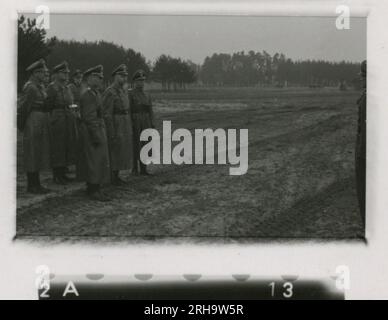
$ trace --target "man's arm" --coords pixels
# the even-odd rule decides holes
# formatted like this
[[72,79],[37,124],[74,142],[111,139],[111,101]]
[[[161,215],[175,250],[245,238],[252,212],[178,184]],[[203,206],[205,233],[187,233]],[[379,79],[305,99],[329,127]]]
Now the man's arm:
[[91,140],[94,145],[98,145],[101,143],[99,135],[100,127],[100,123],[97,117],[96,106],[96,97],[88,91],[82,95],[81,100],[81,112],[82,120],[88,129]]
[[113,90],[107,89],[104,94],[103,97],[103,106],[102,110],[103,116],[105,122],[107,133],[108,138],[112,140],[114,140],[115,136],[115,128],[113,115],[114,109],[114,103],[115,97],[112,91]]
[[22,131],[24,130],[26,121],[32,109],[32,105],[36,97],[36,92],[33,87],[30,85],[24,88],[18,104],[17,115],[17,125],[18,129]]
[[149,102],[150,106],[150,112],[151,124],[154,129],[155,127],[155,119],[153,110],[152,99],[151,95],[148,95]]
[[45,109],[49,111],[51,111],[54,109],[55,101],[57,93],[56,89],[55,89],[54,85],[50,84],[47,88],[47,96],[45,102]]

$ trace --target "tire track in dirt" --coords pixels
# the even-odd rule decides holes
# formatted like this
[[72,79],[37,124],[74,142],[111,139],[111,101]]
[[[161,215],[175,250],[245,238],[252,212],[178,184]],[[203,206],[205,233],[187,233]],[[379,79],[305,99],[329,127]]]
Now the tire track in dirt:
[[[307,233],[312,237],[319,238],[360,239],[364,238],[364,232],[362,228],[362,220],[355,202],[356,192],[354,188],[349,189],[354,183],[354,177],[348,177],[348,178],[332,183],[317,195],[310,197],[304,197],[298,201],[284,213],[280,214],[278,218],[268,222],[273,225],[275,230],[277,230],[285,237],[304,237]],[[335,221],[340,228],[333,228],[331,221]],[[275,235],[270,232],[265,235],[270,237]],[[291,225],[295,225],[294,229],[290,229]]]
[[[205,225],[224,226],[224,227],[218,229],[218,231],[224,230],[220,236],[225,235],[225,224],[222,220],[223,214],[215,215],[211,216],[207,215],[204,216],[199,214],[198,216],[192,214],[190,219],[186,221],[187,227],[185,228],[179,228],[179,220],[175,229],[179,229],[181,230],[174,235],[195,234],[201,235],[199,234],[206,232]],[[190,176],[194,177],[204,175],[200,172],[203,167],[183,166],[173,166],[168,169],[164,169],[164,175],[167,175],[159,181],[159,184],[164,181],[168,181],[169,177],[176,181],[179,181],[179,176],[185,176],[186,180]],[[84,204],[85,200],[81,197],[70,197],[61,199],[62,206],[67,207],[66,211],[81,213],[90,210],[96,211],[101,205],[90,203]],[[261,140],[256,146],[260,148],[259,144],[261,143],[262,147],[265,145],[274,145],[274,140],[289,139],[292,135],[288,134],[284,134],[279,136]],[[179,210],[175,210],[169,215],[163,215],[164,221],[169,221],[167,224],[176,219],[182,219],[182,215],[179,215]],[[138,179],[134,181],[135,189],[138,191],[148,187],[150,180],[142,180]],[[305,128],[302,130],[304,136],[300,137],[301,140],[305,140],[305,135],[311,135],[310,131],[316,131],[316,127],[312,127],[313,130],[310,129],[308,133]],[[146,225],[139,225],[139,229],[154,229],[152,223],[146,222]],[[52,207],[52,204],[57,201],[51,199],[46,202],[48,203],[43,203],[41,207]],[[115,194],[119,197],[128,198],[128,194],[122,194],[129,191],[130,188],[125,191],[121,191]],[[207,199],[205,208],[211,206],[211,204]],[[328,122],[332,122],[332,117],[329,120],[323,121],[323,125]],[[294,130],[293,135],[300,133],[301,130]],[[159,235],[166,235],[161,229]],[[63,217],[64,211],[59,216],[59,218]],[[140,231],[141,236],[145,234]],[[64,210],[56,209],[60,212]],[[82,208],[78,207],[82,204]],[[152,192],[152,189],[147,190]],[[159,225],[157,222],[155,226]]]
[[[311,110],[301,107],[292,112],[268,113],[263,120],[261,110],[248,109],[246,113],[228,115],[226,122],[228,127],[243,127],[246,122],[251,134],[249,148],[250,166],[247,176],[231,177],[227,175],[227,166],[155,166],[151,169],[158,175],[151,178],[131,178],[131,183],[128,187],[118,191],[112,188],[106,189],[117,198],[110,204],[94,203],[85,199],[81,192],[45,201],[38,205],[18,211],[18,234],[54,234],[62,236],[77,235],[102,236],[201,236],[214,237],[267,236],[280,237],[287,230],[291,236],[300,236],[305,231],[319,237],[325,237],[332,231],[335,235],[351,236],[358,230],[353,221],[347,229],[343,229],[333,214],[325,215],[334,221],[322,221],[319,217],[320,210],[330,206],[330,198],[335,204],[332,209],[340,208],[343,202],[350,205],[354,199],[351,180],[353,156],[349,152],[353,149],[355,126],[352,108],[339,109],[332,105]],[[219,112],[208,112],[206,125],[219,123]],[[327,192],[338,185],[343,185],[343,192],[337,195]],[[347,212],[341,221],[352,221],[352,215]],[[303,121],[298,120],[303,116]]]
[[[289,236],[302,236],[297,228],[309,222],[314,225],[314,220],[309,220],[308,213],[301,210],[300,214],[306,218],[303,222],[298,221],[298,217],[293,218],[294,212],[291,208],[299,201],[304,198],[311,202],[310,206],[319,212],[321,206],[319,194],[325,190],[338,185],[346,185],[343,194],[343,199],[347,199],[346,216],[355,218],[352,223],[353,229],[346,228],[346,224],[342,224],[341,219],[328,220],[331,228],[326,228],[326,233],[309,229],[310,234],[321,237],[341,236],[346,237],[353,236],[359,225],[359,220],[357,214],[357,200],[354,193],[354,178],[353,159],[354,137],[348,133],[353,131],[354,125],[342,116],[334,116],[327,120],[321,121],[318,125],[312,126],[307,130],[295,130],[291,133],[256,143],[259,149],[271,148],[273,144],[278,144],[278,148],[290,146],[289,150],[295,148],[294,152],[286,152],[290,166],[280,164],[272,171],[276,178],[267,177],[268,181],[264,181],[264,186],[258,189],[260,195],[271,190],[274,194],[266,199],[267,201],[263,206],[272,210],[267,210],[265,216],[253,210],[249,213],[240,215],[240,219],[244,220],[244,228],[239,229],[237,225],[230,229],[229,236],[281,236],[285,233]],[[283,160],[267,154],[263,158],[273,159],[273,163],[279,163]],[[315,227],[319,229],[320,225],[316,223]],[[331,145],[331,150],[324,149]],[[278,221],[289,222],[284,224]],[[340,206],[340,200],[336,205]],[[235,221],[239,221],[238,216]]]
[[[265,145],[273,145],[275,141],[283,140],[287,144],[291,139],[293,147],[299,139],[301,143],[305,143],[308,137],[310,140],[322,134],[322,132],[330,132],[336,136],[336,130],[346,131],[352,125],[344,126],[345,119],[341,119],[341,116],[333,116],[328,119],[320,122],[308,128],[298,129],[294,130],[290,133],[257,141],[253,144],[260,148],[260,145],[265,148]],[[220,225],[220,217],[222,217],[222,213],[218,215],[193,216],[190,225],[183,229],[183,234],[200,234],[205,224]],[[230,220],[223,229],[226,230],[235,223],[234,219],[228,219]],[[321,189],[330,184],[332,180],[328,180],[320,186]],[[260,227],[254,231],[254,236],[260,236]],[[277,170],[276,175],[281,175],[282,173]],[[246,224],[244,222],[244,228],[247,232]],[[274,226],[276,232],[271,235],[277,234],[276,233],[277,226]],[[309,145],[306,149],[310,149]],[[295,201],[295,198],[290,200]],[[277,233],[278,237],[281,234]]]

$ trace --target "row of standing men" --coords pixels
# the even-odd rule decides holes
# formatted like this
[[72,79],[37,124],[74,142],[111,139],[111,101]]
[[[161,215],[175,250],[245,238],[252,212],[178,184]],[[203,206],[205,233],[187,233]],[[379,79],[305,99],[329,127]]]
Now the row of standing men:
[[148,175],[146,167],[140,160],[140,150],[142,146],[140,135],[142,130],[154,127],[154,120],[151,96],[143,90],[146,77],[144,71],[138,69],[132,77],[134,88],[128,91],[128,74],[126,66],[123,64],[112,70],[112,83],[104,90],[104,76],[103,67],[99,65],[82,72],[76,69],[72,83],[68,82],[70,70],[66,61],[53,68],[53,81],[49,83],[49,72],[44,60],[42,59],[30,65],[26,70],[30,75],[29,80],[24,86],[18,105],[17,126],[23,133],[23,148],[24,168],[27,174],[27,192],[41,194],[51,192],[40,183],[40,170],[52,168],[54,182],[62,185],[73,181],[67,175],[69,165],[76,165],[77,179],[86,182],[88,197],[100,201],[110,201],[109,197],[100,187],[105,184],[122,185],[127,182],[119,176],[121,170],[132,169],[132,173]]

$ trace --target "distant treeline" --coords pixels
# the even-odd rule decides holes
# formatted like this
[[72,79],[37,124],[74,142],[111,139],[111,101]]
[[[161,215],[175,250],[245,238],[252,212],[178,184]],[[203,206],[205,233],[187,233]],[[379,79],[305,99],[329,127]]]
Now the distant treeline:
[[123,63],[127,65],[129,75],[132,75],[137,69],[143,69],[146,73],[150,73],[150,66],[142,54],[131,49],[127,49],[110,42],[102,41],[94,42],[86,41],[82,42],[61,40],[56,42],[51,52],[47,57],[47,62],[49,67],[52,67],[64,61],[68,62],[72,72],[77,69],[84,71],[89,68],[101,64],[104,68],[104,75],[107,82],[111,79],[111,72],[119,65]]
[[200,72],[200,78],[204,85],[231,86],[277,85],[281,87],[286,85],[321,86],[337,86],[341,80],[350,83],[356,81],[360,67],[360,63],[340,62],[330,62],[319,60],[293,61],[282,54],[277,53],[272,56],[265,51],[261,52],[250,51],[246,53],[242,51],[232,54],[214,54],[210,57],[206,57]]
[[104,74],[107,82],[111,81],[111,73],[114,68],[123,63],[127,64],[129,76],[133,75],[137,69],[143,69],[149,76],[149,80],[160,82],[164,90],[179,89],[185,89],[187,84],[194,83],[197,79],[198,68],[194,63],[166,55],[160,55],[153,64],[146,59],[142,54],[131,49],[126,49],[113,43],[104,41],[90,42],[64,41],[57,41],[51,52],[48,56],[47,61],[49,66],[54,66],[64,61],[68,62],[72,70],[79,69],[84,70],[93,66],[100,64],[104,65]]
[[336,86],[342,81],[356,85],[360,64],[345,62],[336,63],[324,61],[293,61],[282,54],[277,53],[272,56],[266,52],[243,51],[231,54],[214,54],[210,57],[206,57],[202,65],[198,65],[190,61],[162,54],[154,62],[148,61],[140,52],[106,41],[91,42],[87,41],[82,42],[76,41],[59,40],[55,38],[47,39],[45,30],[37,28],[35,20],[25,19],[22,15],[18,21],[18,91],[28,78],[25,70],[28,65],[40,58],[45,58],[50,68],[66,60],[69,64],[72,72],[76,69],[84,70],[98,64],[103,64],[106,81],[110,82],[112,70],[121,63],[126,63],[130,76],[138,69],[143,69],[148,74],[150,80],[161,83],[164,90],[179,89],[185,89],[188,84],[193,84],[209,86],[277,86],[281,87],[290,85],[309,86]]

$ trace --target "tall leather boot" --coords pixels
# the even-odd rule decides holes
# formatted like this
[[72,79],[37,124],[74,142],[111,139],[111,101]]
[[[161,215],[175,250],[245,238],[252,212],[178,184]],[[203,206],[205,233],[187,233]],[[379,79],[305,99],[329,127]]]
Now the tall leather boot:
[[48,192],[44,188],[40,186],[39,176],[39,172],[31,172],[27,174],[28,184],[27,192],[35,194],[44,194]]
[[136,135],[134,138],[135,144],[134,142],[133,153],[133,162],[132,173],[133,175],[137,175],[139,174],[139,170],[138,166],[140,159],[140,154],[138,145],[136,143],[137,139]]
[[140,174],[143,175],[150,175],[147,171],[147,166],[140,161]]
[[134,161],[131,173],[134,175],[138,175],[139,173],[137,160],[135,161]]
[[51,192],[51,190],[42,186],[40,180],[40,174],[41,173],[37,172],[33,174],[35,174],[34,180],[35,178],[35,183],[37,187],[42,193],[47,193]]
[[70,170],[66,167],[61,167],[61,175],[62,179],[66,182],[70,182],[74,180],[74,179],[71,178],[67,176],[67,174],[69,171]]
[[86,191],[88,195],[93,194],[91,193],[95,192],[95,186],[97,186],[88,182],[86,182]]
[[118,170],[114,170],[113,172],[112,170],[112,185],[119,186],[124,185],[127,183],[124,180],[119,177],[119,172]]
[[54,167],[53,170],[53,177],[54,183],[61,185],[66,185],[66,182],[64,178],[63,177],[63,167]]
[[90,199],[95,201],[106,202],[111,201],[111,199],[102,193],[100,189],[100,185],[96,184],[89,184],[88,187],[88,195]]
[[30,193],[35,193],[34,186],[34,173],[32,172],[27,172],[27,192]]

